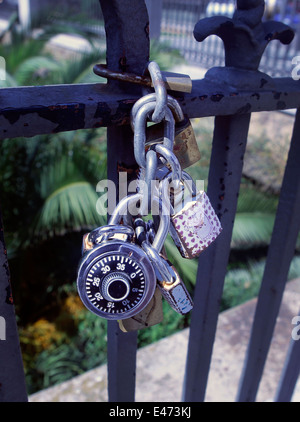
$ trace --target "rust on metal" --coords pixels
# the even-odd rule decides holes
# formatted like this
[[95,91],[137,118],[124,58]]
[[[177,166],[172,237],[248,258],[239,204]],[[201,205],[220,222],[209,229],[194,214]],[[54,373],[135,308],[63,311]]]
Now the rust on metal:
[[[114,71],[108,68],[106,64],[97,64],[92,68],[95,74],[104,78],[108,79],[140,85],[153,88],[153,82],[150,76],[147,67],[143,75],[138,75],[133,73],[129,73],[124,71],[125,67],[120,64],[121,71]],[[164,85],[167,90],[175,91],[184,92],[190,93],[192,89],[192,82],[191,78],[187,75],[171,72],[167,72],[163,71],[165,72],[161,72],[162,76],[162,81],[158,80],[154,81],[156,85]]]
[[96,64],[93,68],[94,73],[104,78],[109,79],[132,83],[145,86],[152,87],[152,83],[151,78],[145,75],[143,76],[137,75],[132,73],[124,72],[113,71],[113,70],[107,68],[107,65],[103,64]]

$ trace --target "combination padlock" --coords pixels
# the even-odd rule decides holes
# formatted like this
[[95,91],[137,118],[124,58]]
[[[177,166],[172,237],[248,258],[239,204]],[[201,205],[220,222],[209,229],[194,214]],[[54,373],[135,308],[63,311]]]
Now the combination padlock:
[[[121,320],[137,314],[147,306],[155,293],[156,285],[156,275],[150,260],[144,250],[134,242],[134,232],[133,227],[117,224],[115,214],[106,226],[100,227],[84,237],[84,252],[79,265],[77,281],[78,294],[87,309],[101,317],[111,320]],[[141,198],[139,194],[134,194],[119,202],[123,207],[125,202],[136,201]],[[116,212],[119,221],[121,214],[118,214],[121,209],[117,205]]]

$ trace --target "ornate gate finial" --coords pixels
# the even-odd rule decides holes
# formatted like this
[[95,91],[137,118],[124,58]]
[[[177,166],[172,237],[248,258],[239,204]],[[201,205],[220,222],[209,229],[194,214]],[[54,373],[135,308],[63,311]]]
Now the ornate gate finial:
[[262,22],[265,4],[263,0],[237,0],[237,8],[232,18],[221,16],[210,17],[202,19],[195,25],[194,32],[194,36],[197,41],[201,42],[210,35],[216,35],[220,37],[224,43],[225,53],[225,66],[239,69],[250,70],[257,70],[264,51],[269,42],[276,39],[284,44],[288,44],[294,39],[294,31],[288,26],[280,22],[274,21],[270,21]]

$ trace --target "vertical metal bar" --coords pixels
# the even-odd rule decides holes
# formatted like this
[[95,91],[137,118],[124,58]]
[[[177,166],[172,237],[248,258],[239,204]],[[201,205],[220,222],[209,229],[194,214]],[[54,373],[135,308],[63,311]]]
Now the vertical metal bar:
[[149,24],[150,30],[150,39],[154,39],[158,40],[160,37],[161,30],[162,10],[162,0],[146,0],[146,4],[148,12],[150,26]]
[[246,145],[250,119],[250,114],[242,115],[216,117],[207,192],[213,206],[220,218],[223,230],[215,242],[200,255],[194,298],[194,308],[191,321],[183,396],[184,401],[203,401],[204,399],[215,335],[220,305],[230,249],[233,225],[235,216],[242,172],[243,160]]
[[[135,391],[135,374],[136,360],[137,338],[137,332],[123,333],[119,328],[118,322],[114,321],[108,321],[108,349],[107,353],[108,365],[108,385],[109,401],[114,402],[119,401],[126,402],[130,402],[134,401]],[[119,186],[119,180],[118,166],[121,165],[125,168],[132,168],[135,163],[131,139],[132,137],[131,127],[125,126],[123,127],[111,127],[107,129],[108,153],[108,173],[107,171],[108,180],[112,180],[120,188],[117,192],[117,197],[120,190],[126,188],[125,186]]]
[[27,396],[24,371],[23,366],[19,342],[18,333],[12,296],[10,281],[10,275],[3,230],[2,216],[0,211],[0,313],[1,321],[0,338],[0,402],[22,402],[27,401]]
[[[138,74],[143,74],[146,65],[149,60],[149,21],[145,2],[138,0],[99,0],[104,18],[105,24],[107,48],[107,64],[109,69],[117,71],[126,71]],[[117,322],[108,322],[108,391],[109,401],[116,401],[125,402],[134,401],[135,389],[135,372],[137,341],[137,333],[124,333],[120,330]],[[108,179],[113,181],[118,186],[119,173],[118,166],[130,169],[135,164],[132,143],[133,134],[129,124],[124,126],[108,128],[107,134],[108,164]],[[132,87],[116,81],[109,81],[112,90],[140,90],[137,86]]]
[[[300,340],[298,337],[299,325],[298,325],[296,334],[297,338],[292,337],[290,343],[284,367],[275,397],[274,401],[279,402],[287,402],[291,401],[296,383],[298,379],[300,372]],[[300,312],[299,314],[298,314],[300,319]]]
[[237,398],[239,401],[246,402],[255,400],[256,395],[263,371],[271,341],[285,286],[287,280],[290,263],[294,255],[295,247],[300,225],[300,144],[299,140],[300,132],[300,111],[298,108],[295,120],[294,128],[284,177],[273,231],[268,253],[265,269],[257,304],[249,343]]

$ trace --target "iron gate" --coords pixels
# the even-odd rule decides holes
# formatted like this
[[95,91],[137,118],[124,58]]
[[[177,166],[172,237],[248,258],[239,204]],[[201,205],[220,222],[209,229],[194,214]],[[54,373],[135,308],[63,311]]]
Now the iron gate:
[[[251,113],[265,111],[297,109],[287,163],[273,232],[253,323],[252,330],[236,401],[255,401],[256,396],[269,348],[300,226],[300,83],[290,78],[273,78],[256,71],[263,51],[262,44],[275,39],[287,44],[292,40],[292,30],[279,24],[262,26],[261,17],[263,2],[253,8],[246,2],[240,0],[235,18],[221,22],[218,18],[199,23],[196,36],[199,40],[215,32],[225,43],[226,68],[212,68],[204,79],[193,81],[192,93],[176,95],[183,110],[190,118],[215,116],[215,124],[207,192],[223,226],[223,233],[200,257],[194,299],[195,305],[192,315],[182,401],[204,401],[205,393],[230,247],[233,226],[236,210]],[[123,82],[108,81],[108,84],[96,84],[3,88],[0,93],[0,117],[2,137],[9,138],[103,126],[107,127],[108,167],[108,179],[118,183],[118,162],[130,167],[135,164],[132,143],[132,133],[129,122],[130,111],[134,103],[141,95],[140,88]],[[142,74],[149,59],[149,24],[145,2],[140,0],[99,0],[105,21],[107,45],[107,66],[113,70]],[[2,224],[1,222],[0,239],[0,299],[0,315],[5,319],[7,336],[0,346],[0,401],[27,401],[27,395],[11,292],[9,271]],[[108,385],[110,401],[134,401],[137,333],[122,333],[115,321],[108,321]],[[292,340],[275,401],[289,401],[299,374],[300,362],[300,341]]]

